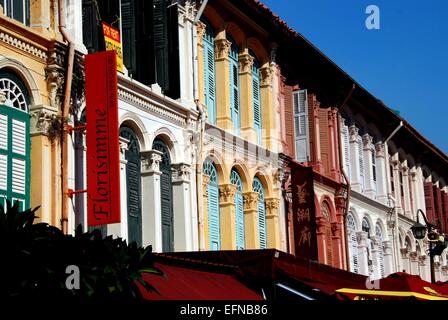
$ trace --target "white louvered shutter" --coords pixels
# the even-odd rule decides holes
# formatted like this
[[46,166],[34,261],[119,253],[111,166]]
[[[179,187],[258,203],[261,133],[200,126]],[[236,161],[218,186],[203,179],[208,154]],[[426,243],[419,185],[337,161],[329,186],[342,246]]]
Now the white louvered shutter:
[[307,90],[299,90],[293,94],[294,120],[294,124],[296,159],[300,162],[304,162],[309,161],[309,140],[308,117],[308,109]]

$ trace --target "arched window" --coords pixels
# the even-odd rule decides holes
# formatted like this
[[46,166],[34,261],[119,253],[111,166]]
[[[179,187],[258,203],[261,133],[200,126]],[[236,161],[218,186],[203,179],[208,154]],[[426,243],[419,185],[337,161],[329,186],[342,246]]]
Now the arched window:
[[219,189],[218,176],[216,168],[211,160],[205,160],[203,167],[203,173],[209,177],[209,181],[207,186],[208,202],[208,224],[209,242],[209,246],[211,250],[220,250],[220,219],[219,196]]
[[5,101],[0,103],[0,205],[5,206],[7,199],[12,203],[19,202],[19,209],[22,210],[29,208],[30,187],[30,117],[28,112],[28,108],[30,103],[28,92],[23,82],[16,75],[6,72],[0,71],[0,92],[4,95]]
[[253,183],[253,191],[258,193],[259,194],[258,199],[258,206],[257,204],[258,212],[258,229],[260,249],[266,249],[267,247],[266,232],[266,224],[265,217],[266,213],[265,204],[265,195],[263,186],[259,178],[255,176]]
[[142,243],[142,228],[141,205],[141,166],[139,142],[135,133],[130,127],[122,126],[120,129],[120,136],[128,140],[128,149],[125,154],[125,159],[127,160],[126,171],[127,201],[128,231],[128,243],[135,242],[140,246]]
[[169,150],[166,144],[160,139],[156,138],[153,143],[153,149],[162,152],[162,160],[160,163],[161,178],[160,176],[161,196],[161,212],[162,234],[162,248],[163,252],[170,252],[174,251],[174,240],[173,195],[172,184],[171,163]]
[[332,239],[331,222],[331,217],[330,210],[328,205],[325,201],[322,206],[321,211],[322,216],[324,219],[324,225],[325,243],[326,257],[327,261],[327,265],[333,265],[333,243]]
[[239,90],[239,67],[238,56],[239,52],[238,47],[235,41],[230,37],[227,38],[231,42],[231,46],[229,54],[230,83],[230,101],[231,115],[234,128],[236,134],[239,134],[240,122],[240,113]]
[[250,50],[250,54],[254,59],[252,67],[252,90],[253,88],[252,95],[253,106],[254,122],[254,127],[256,131],[257,135],[257,143],[261,145],[262,139],[261,131],[262,127],[262,118],[261,105],[260,82],[260,70],[259,72],[260,65],[259,61],[254,53]]
[[243,197],[242,191],[243,187],[241,177],[235,169],[232,169],[230,179],[231,183],[236,186],[236,191],[234,200],[236,217],[236,246],[237,250],[241,250],[245,248],[244,218]]
[[347,216],[348,239],[349,245],[350,270],[350,271],[355,273],[359,273],[358,253],[358,249],[357,234],[356,235],[357,229],[356,222],[351,211]]
[[383,278],[385,274],[384,269],[384,254],[383,241],[384,239],[382,229],[378,222],[375,228],[375,233],[377,240],[379,243],[377,259],[377,271],[376,269],[377,275],[377,279]]
[[207,107],[208,117],[208,121],[213,124],[216,124],[216,97],[215,64],[214,41],[214,32],[210,24],[206,21],[202,20],[206,27],[206,29],[203,38],[204,81],[204,100]]

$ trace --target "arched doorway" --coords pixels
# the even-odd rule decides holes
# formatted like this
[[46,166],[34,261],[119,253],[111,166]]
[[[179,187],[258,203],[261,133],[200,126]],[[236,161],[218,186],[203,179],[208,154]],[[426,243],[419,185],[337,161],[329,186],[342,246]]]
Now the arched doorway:
[[209,245],[210,250],[220,250],[220,218],[219,195],[219,189],[218,174],[215,166],[211,160],[206,160],[203,165],[203,174],[209,177],[209,181],[207,187],[208,200],[207,204],[208,210],[208,223]]
[[162,248],[163,252],[170,252],[174,251],[174,234],[173,201],[172,179],[171,168],[171,161],[168,146],[160,139],[156,138],[153,143],[153,149],[162,152],[162,160],[160,163],[161,179],[160,177],[161,191],[161,212],[162,234]]
[[266,230],[266,222],[265,217],[266,213],[265,202],[265,194],[263,186],[259,178],[255,176],[253,183],[253,191],[258,193],[258,202],[257,206],[258,212],[258,229],[259,241],[260,249],[267,249]]
[[128,232],[128,243],[136,242],[138,246],[142,245],[142,228],[141,205],[141,166],[139,142],[135,133],[129,126],[122,126],[120,129],[120,136],[128,140],[129,140],[128,149],[125,154],[125,159],[127,160],[126,171],[127,199]]
[[243,195],[242,193],[243,187],[241,177],[235,169],[232,169],[230,179],[231,183],[236,186],[236,191],[234,201],[235,206],[236,224],[236,249],[241,250],[245,249],[245,242],[244,219]]

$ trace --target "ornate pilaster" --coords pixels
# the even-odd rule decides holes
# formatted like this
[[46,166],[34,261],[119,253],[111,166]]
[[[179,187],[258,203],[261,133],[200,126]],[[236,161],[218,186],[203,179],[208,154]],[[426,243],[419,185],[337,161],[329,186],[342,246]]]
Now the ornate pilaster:
[[376,157],[379,158],[384,158],[385,154],[384,153],[384,144],[381,142],[377,142],[375,145],[375,149]]
[[126,152],[128,149],[128,145],[130,141],[129,140],[125,138],[120,136],[119,139],[119,144],[120,156],[120,160],[121,162],[126,161],[125,155],[126,157]]
[[357,142],[357,138],[358,136],[359,130],[355,125],[351,125],[349,128],[349,142]]
[[367,246],[367,233],[368,232],[360,231],[356,233],[357,241],[358,245],[361,246]]
[[173,183],[177,183],[190,182],[190,176],[191,172],[190,165],[185,163],[180,163],[178,164],[173,164],[172,167],[172,177]]
[[392,245],[391,241],[383,241],[383,250],[385,255],[392,255]]
[[208,184],[210,180],[210,177],[207,175],[203,174],[202,177],[202,188],[204,197],[207,197],[208,195]]
[[242,53],[244,54],[239,54],[239,73],[242,74],[250,73],[254,62],[254,58],[248,53]]
[[234,199],[236,191],[236,186],[232,184],[225,184],[227,185],[223,185],[219,188],[220,198],[220,203],[223,204],[234,204]]
[[50,106],[55,110],[60,110],[61,98],[63,95],[64,71],[60,57],[56,52],[50,54],[48,66],[45,69],[45,73],[49,95]]
[[363,150],[366,151],[370,151],[372,147],[373,137],[368,134],[364,134],[362,137],[363,146]]
[[418,259],[420,266],[424,266],[426,265],[427,257],[426,255],[420,255],[418,258]]
[[160,173],[160,163],[162,159],[162,155],[163,153],[157,150],[148,150],[150,151],[145,151],[141,152],[141,158],[142,174],[147,173]]
[[247,211],[252,210],[257,211],[258,209],[258,202],[259,194],[256,192],[248,192],[243,195],[244,207],[244,211]]
[[198,21],[196,25],[197,39],[197,41],[198,45],[202,46],[203,44],[203,38],[205,34],[206,30],[206,26],[203,22],[199,21]]
[[57,121],[57,112],[49,109],[47,109],[41,106],[41,107],[30,112],[31,118],[31,123],[30,130],[32,135],[36,134],[47,135],[50,127],[53,122]]
[[263,88],[263,86],[268,86],[272,85],[272,82],[274,73],[272,67],[268,65],[268,66],[261,67],[259,71],[260,71],[260,84]]
[[280,237],[279,216],[279,212],[280,200],[276,198],[269,198],[265,200],[266,208],[266,224],[267,238],[268,248],[275,248],[280,249]]
[[216,39],[214,43],[215,43],[215,60],[219,61],[221,60],[228,59],[228,58],[230,51],[231,46],[231,42],[226,39]]

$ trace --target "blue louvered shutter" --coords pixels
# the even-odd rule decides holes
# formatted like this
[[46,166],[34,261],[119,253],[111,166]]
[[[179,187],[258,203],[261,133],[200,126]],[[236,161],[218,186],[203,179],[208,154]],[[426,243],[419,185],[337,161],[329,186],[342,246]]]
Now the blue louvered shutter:
[[244,220],[243,198],[242,189],[242,181],[237,171],[234,168],[231,172],[231,176],[230,179],[232,184],[236,186],[236,190],[234,202],[235,206],[236,220],[236,249],[241,250],[245,248]]
[[254,122],[254,126],[256,130],[257,136],[257,143],[261,145],[261,140],[262,136],[261,135],[262,122],[261,105],[260,88],[259,67],[259,63],[255,58],[252,68],[252,87],[253,93],[252,98],[253,104]]
[[207,187],[208,199],[208,222],[209,244],[210,250],[220,250],[220,216],[219,199],[219,195],[218,178],[216,168],[210,160],[207,160],[203,166],[203,173],[209,177],[209,182]]
[[208,119],[211,124],[216,124],[216,113],[215,96],[216,92],[215,85],[215,71],[214,48],[214,44],[213,31],[210,26],[206,23],[206,31],[203,38],[204,52],[203,56],[204,60],[204,82],[205,86],[204,91],[205,99],[205,103],[207,107],[208,115]]
[[308,116],[308,109],[307,90],[300,90],[293,93],[294,118],[295,136],[295,141],[296,159],[300,162],[305,162],[309,161],[309,139]]
[[236,135],[239,134],[240,122],[240,114],[239,91],[239,78],[238,55],[238,48],[233,40],[229,40],[231,41],[231,49],[229,54],[230,84],[230,104],[232,120]]
[[255,177],[253,183],[253,191],[258,193],[259,194],[257,207],[258,211],[258,227],[259,239],[260,249],[266,249],[267,247],[266,232],[266,222],[265,218],[266,214],[265,203],[264,189],[260,180],[258,177]]

